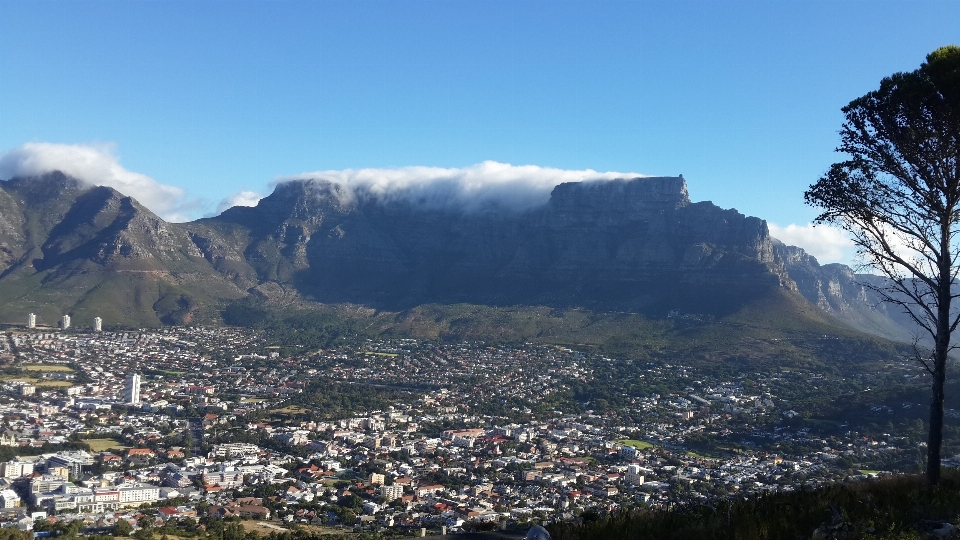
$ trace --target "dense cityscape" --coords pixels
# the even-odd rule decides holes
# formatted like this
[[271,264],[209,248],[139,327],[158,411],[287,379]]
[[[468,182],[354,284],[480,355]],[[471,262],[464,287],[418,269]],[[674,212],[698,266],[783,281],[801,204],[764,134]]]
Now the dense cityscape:
[[[235,328],[172,327],[122,332],[75,330],[65,317],[59,329],[38,327],[31,317],[27,328],[10,328],[0,336],[2,370],[0,516],[3,526],[31,530],[39,523],[82,522],[90,531],[161,526],[195,526],[199,517],[241,517],[246,530],[265,534],[297,527],[413,535],[576,519],[639,506],[667,508],[896,473],[873,466],[910,462],[923,444],[917,438],[860,432],[857,426],[820,432],[796,421],[805,413],[784,396],[791,385],[876,384],[823,373],[789,369],[719,378],[680,362],[651,362],[631,367],[645,383],[646,390],[627,395],[616,408],[602,399],[577,399],[574,390],[590,383],[610,367],[632,362],[551,344],[494,345],[480,342],[444,343],[410,339],[344,341],[327,348],[287,356],[257,331]],[[901,378],[917,377],[915,366],[905,363],[893,371]],[[877,403],[870,409],[879,416],[893,414],[888,405]]]

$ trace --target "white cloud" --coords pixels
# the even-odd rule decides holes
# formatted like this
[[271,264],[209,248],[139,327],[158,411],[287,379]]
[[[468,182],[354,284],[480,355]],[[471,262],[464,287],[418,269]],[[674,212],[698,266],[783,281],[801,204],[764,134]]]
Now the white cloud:
[[324,180],[340,185],[347,189],[340,195],[342,202],[349,203],[355,198],[378,200],[382,202],[400,200],[428,209],[453,208],[469,212],[494,207],[517,211],[526,210],[546,203],[553,188],[560,183],[623,178],[637,178],[645,175],[627,172],[599,172],[592,170],[567,170],[529,165],[519,166],[491,161],[485,161],[478,164],[461,168],[447,168],[416,166],[387,169],[354,169],[318,171],[278,178],[275,183],[296,180]]
[[28,143],[0,155],[0,179],[9,179],[14,177],[40,175],[58,170],[89,185],[108,186],[136,199],[142,204],[168,221],[187,221],[186,216],[181,213],[194,206],[185,200],[185,191],[179,187],[162,184],[147,175],[130,171],[121,166],[112,145],[95,146],[46,143]]
[[238,206],[244,206],[249,207],[256,206],[259,201],[263,196],[255,192],[249,191],[239,191],[223,199],[218,205],[215,214],[219,214],[231,207]]
[[812,224],[802,225],[792,224],[782,227],[774,223],[768,222],[768,227],[772,236],[788,245],[798,246],[815,257],[822,264],[840,262],[848,265],[852,264],[855,252],[853,243],[848,234],[839,228],[823,225],[816,225]]

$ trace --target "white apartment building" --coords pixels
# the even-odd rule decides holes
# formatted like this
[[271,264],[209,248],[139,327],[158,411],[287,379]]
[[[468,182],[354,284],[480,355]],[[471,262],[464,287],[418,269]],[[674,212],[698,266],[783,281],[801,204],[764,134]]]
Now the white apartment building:
[[93,323],[93,330],[96,332],[102,332],[102,318],[98,316],[94,318]]
[[66,483],[67,483],[67,478],[56,475],[44,474],[43,476],[37,477],[31,479],[30,484],[31,492],[34,493],[50,492],[58,489]]
[[632,485],[642,485],[645,479],[644,472],[648,470],[636,464],[632,464],[627,467],[628,468],[624,477],[625,482]]
[[61,319],[60,323],[61,329],[65,330],[71,327],[71,318],[68,314],[64,314]]
[[211,457],[231,457],[239,455],[242,456],[257,455],[262,451],[259,447],[255,445],[247,443],[227,443],[215,445],[212,451],[209,455]]
[[0,477],[7,478],[17,478],[30,475],[33,473],[34,466],[33,463],[13,460],[0,464]]
[[231,467],[228,467],[221,471],[204,473],[202,478],[205,485],[218,485],[224,488],[238,487],[243,485],[243,473]]
[[27,325],[26,323],[27,328],[31,328],[31,329],[36,327],[36,315],[33,313],[29,313],[27,317]]
[[124,398],[126,403],[136,405],[140,404],[140,387],[141,379],[140,375],[136,373],[133,373],[126,376],[124,390]]
[[398,485],[394,484],[389,486],[386,485],[380,486],[380,495],[387,499],[387,501],[392,501],[398,499],[403,496],[403,486]]
[[35,505],[40,505],[60,511],[70,510],[85,513],[101,513],[107,511],[114,511],[126,506],[138,506],[145,503],[151,503],[160,499],[160,488],[152,485],[137,483],[120,487],[83,488],[68,482],[62,484],[53,490],[30,494]]
[[160,488],[157,486],[142,484],[128,487],[124,486],[119,488],[119,501],[122,506],[129,505],[134,506],[159,500],[160,496]]
[[19,507],[21,503],[20,497],[11,489],[0,490],[0,508],[10,508]]

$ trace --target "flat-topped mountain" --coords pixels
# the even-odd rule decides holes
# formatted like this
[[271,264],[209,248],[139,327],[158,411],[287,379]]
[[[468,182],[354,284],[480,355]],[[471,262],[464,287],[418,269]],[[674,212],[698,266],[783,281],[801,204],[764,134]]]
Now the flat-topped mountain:
[[555,188],[547,205],[520,213],[492,207],[483,211],[422,208],[408,201],[383,201],[345,194],[342,187],[325,182],[298,181],[282,184],[256,207],[235,207],[217,217],[190,224],[249,238],[242,251],[260,281],[280,280],[320,301],[365,303],[393,310],[424,303],[537,304],[665,312],[674,309],[702,312],[725,311],[779,283],[777,275],[770,270],[775,261],[765,222],[705,203],[690,204],[684,181],[679,178],[644,178],[628,180],[562,184]]
[[180,224],[166,223],[131,198],[105,187],[90,187],[56,172],[42,176],[0,182],[0,320],[17,323],[31,310],[49,322],[68,312],[130,326],[189,321],[198,314],[208,319],[228,302],[253,294],[268,299],[279,290],[313,302],[357,304],[394,311],[428,303],[521,304],[636,312],[661,317],[672,311],[723,316],[778,290],[800,295],[827,312],[859,329],[882,333],[901,326],[889,314],[872,310],[871,298],[845,266],[821,265],[798,248],[785,246],[770,237],[765,221],[704,202],[691,202],[683,177],[660,177],[566,183],[556,186],[545,204],[521,211],[490,203],[469,208],[410,197],[387,198],[326,181],[300,180],[281,183],[255,207],[234,207],[215,217]]

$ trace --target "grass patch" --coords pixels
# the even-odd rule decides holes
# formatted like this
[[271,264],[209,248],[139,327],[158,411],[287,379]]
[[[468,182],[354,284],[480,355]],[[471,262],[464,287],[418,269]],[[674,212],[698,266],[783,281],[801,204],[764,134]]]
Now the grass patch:
[[305,414],[310,412],[310,410],[296,405],[292,405],[281,408],[268,411],[272,414]]
[[4,374],[0,376],[0,381],[15,382],[23,382],[33,384],[37,383],[40,379],[34,377],[26,376],[21,376]]
[[710,460],[716,460],[721,459],[717,457],[692,451],[686,451],[686,455],[694,458]]
[[309,533],[316,535],[334,535],[341,536],[345,534],[345,530],[342,528],[329,526],[307,525],[300,525],[299,529],[307,531]]
[[246,397],[241,399],[241,403],[258,403],[266,401],[264,398],[254,398]]
[[656,446],[651,443],[644,441],[629,439],[623,439],[616,441],[617,443],[626,446],[630,446],[639,450],[643,450],[651,448]]
[[69,381],[65,381],[44,379],[40,379],[35,385],[38,387],[51,387],[55,388],[68,387],[74,386],[74,382]]
[[24,364],[22,368],[29,371],[50,372],[64,372],[73,373],[75,370],[68,366],[59,364]]
[[22,382],[31,384],[40,388],[54,388],[74,386],[75,382],[40,378],[28,376],[4,375],[0,375],[0,381],[9,382]]
[[102,438],[100,439],[87,439],[82,441],[89,446],[91,451],[96,452],[101,452],[109,450],[116,450],[120,451],[132,448],[113,439]]

